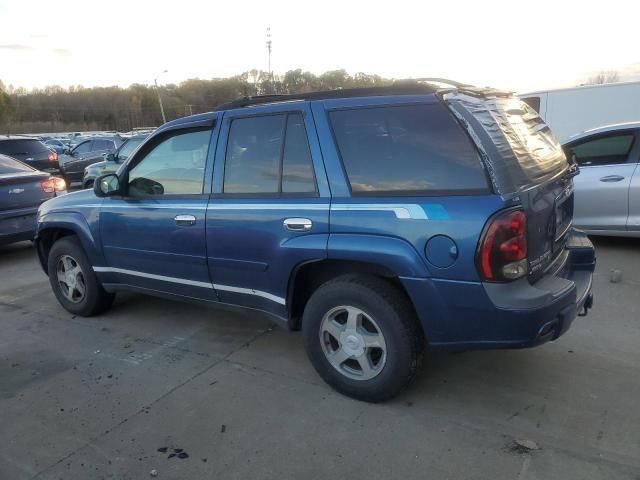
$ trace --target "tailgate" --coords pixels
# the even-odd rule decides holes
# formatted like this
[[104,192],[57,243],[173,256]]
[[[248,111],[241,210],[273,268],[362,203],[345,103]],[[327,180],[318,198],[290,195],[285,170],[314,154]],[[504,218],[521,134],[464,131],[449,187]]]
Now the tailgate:
[[33,207],[37,207],[44,201],[53,196],[44,192],[41,186],[41,182],[49,177],[49,174],[38,172],[28,172],[30,173],[0,175],[0,212],[7,214],[9,212],[16,210]]

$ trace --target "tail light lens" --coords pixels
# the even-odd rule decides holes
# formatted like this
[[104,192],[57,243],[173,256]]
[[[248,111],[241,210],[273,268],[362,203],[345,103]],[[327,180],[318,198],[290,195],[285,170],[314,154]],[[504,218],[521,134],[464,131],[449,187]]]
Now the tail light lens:
[[64,179],[55,177],[51,177],[41,182],[41,187],[44,193],[49,193],[66,191],[66,183]]
[[48,160],[51,161],[58,161],[58,155],[55,151],[51,150],[50,151],[48,155]]
[[500,213],[491,219],[479,243],[476,261],[481,278],[490,281],[511,281],[525,276],[528,272],[527,249],[527,221],[525,213],[520,210],[509,210]]

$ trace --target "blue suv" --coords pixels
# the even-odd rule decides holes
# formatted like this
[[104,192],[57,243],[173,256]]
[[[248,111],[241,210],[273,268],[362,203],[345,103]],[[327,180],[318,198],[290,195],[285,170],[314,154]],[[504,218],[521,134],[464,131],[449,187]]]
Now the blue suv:
[[509,94],[466,86],[443,89],[417,83],[389,87],[248,98],[225,104],[215,111],[171,121],[154,132],[115,172],[97,178],[94,188],[46,201],[39,210],[36,249],[58,301],[70,312],[87,317],[107,310],[116,292],[125,290],[178,299],[231,304],[269,313],[287,329],[302,329],[306,350],[320,377],[342,393],[371,402],[389,399],[410,383],[421,363],[424,349],[522,348],[557,339],[592,303],[591,285],[595,261],[594,248],[584,234],[572,228],[574,166],[568,163],[558,142],[534,110]]

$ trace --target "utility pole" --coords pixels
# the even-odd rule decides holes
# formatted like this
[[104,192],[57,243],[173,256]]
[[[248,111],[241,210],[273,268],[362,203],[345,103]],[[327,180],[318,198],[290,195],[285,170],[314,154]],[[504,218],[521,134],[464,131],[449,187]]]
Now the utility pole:
[[160,108],[163,122],[163,124],[166,123],[166,119],[162,101],[159,89],[157,80],[160,75],[165,73],[169,70],[164,70],[164,71],[155,78],[154,77],[154,82],[157,95]]
[[268,77],[269,79],[271,92],[267,93],[273,93],[273,78],[271,68],[271,58],[272,46],[271,31],[270,27],[267,27],[266,38],[266,45],[268,53]]

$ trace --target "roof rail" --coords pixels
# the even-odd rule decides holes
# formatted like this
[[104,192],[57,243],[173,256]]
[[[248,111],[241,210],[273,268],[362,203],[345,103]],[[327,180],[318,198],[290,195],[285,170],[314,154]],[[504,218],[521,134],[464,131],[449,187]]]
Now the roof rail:
[[311,92],[295,94],[275,94],[246,97],[224,103],[216,107],[214,111],[233,109],[262,104],[280,102],[302,100],[317,100],[371,96],[400,95],[422,95],[436,92],[440,89],[428,83],[423,83],[415,79],[409,79],[394,82],[392,85],[381,87],[370,87],[347,89],[341,89]]

